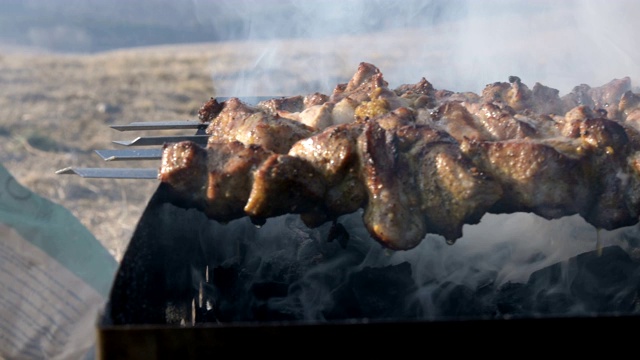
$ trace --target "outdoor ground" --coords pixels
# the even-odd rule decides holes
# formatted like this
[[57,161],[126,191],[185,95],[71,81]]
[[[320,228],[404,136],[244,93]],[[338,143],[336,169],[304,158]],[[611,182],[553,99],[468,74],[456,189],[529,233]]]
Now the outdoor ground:
[[[120,148],[112,140],[130,140],[143,135],[194,134],[176,131],[150,132],[120,132],[109,127],[114,124],[124,124],[136,121],[195,120],[200,106],[212,96],[228,96],[237,83],[247,83],[239,80],[264,49],[264,42],[260,46],[250,43],[214,43],[173,46],[162,46],[113,51],[87,55],[55,54],[19,49],[0,49],[0,161],[21,184],[70,210],[116,258],[120,259],[145,206],[158,185],[157,180],[103,179],[82,178],[75,175],[58,175],[55,171],[68,167],[159,167],[159,161],[105,162],[93,151]],[[296,48],[295,56],[301,57],[300,68],[288,68],[286,73],[255,72],[250,74],[259,88],[251,90],[264,93],[296,91],[302,83],[307,90],[320,86],[320,80],[309,80],[309,62],[303,58],[312,56],[313,46],[292,42],[291,49]],[[345,64],[333,67],[332,79],[349,79],[359,64]],[[302,78],[295,75],[304,72],[308,75]],[[219,94],[219,88],[227,89],[225,94]]]

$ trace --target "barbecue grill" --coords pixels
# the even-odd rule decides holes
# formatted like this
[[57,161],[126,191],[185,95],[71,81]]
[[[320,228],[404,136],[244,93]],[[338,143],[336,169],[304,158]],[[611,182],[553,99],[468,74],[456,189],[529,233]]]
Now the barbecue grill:
[[[124,255],[105,309],[98,322],[98,356],[105,359],[192,358],[215,354],[221,348],[239,349],[248,345],[274,349],[292,345],[363,349],[375,344],[415,347],[426,337],[432,342],[456,339],[498,340],[505,344],[531,346],[531,338],[544,336],[544,346],[569,346],[565,336],[622,340],[627,334],[606,329],[624,329],[640,324],[640,263],[616,245],[595,249],[535,271],[525,282],[496,283],[495,273],[482,273],[474,286],[435,278],[422,281],[429,285],[431,302],[428,307],[416,299],[422,290],[416,286],[409,262],[383,260],[389,255],[386,249],[370,247],[373,243],[363,229],[360,212],[342,217],[338,222],[310,230],[295,215],[288,215],[269,220],[266,224],[253,224],[249,218],[222,223],[208,219],[203,213],[185,206],[171,188],[161,183],[147,205]],[[161,144],[186,140],[206,144],[205,123],[198,121],[168,121],[111,125],[117,131],[182,129],[196,133],[182,136],[140,137],[130,141],[115,141],[128,149],[95,150],[106,162],[161,159]],[[157,168],[63,168],[58,174],[74,174],[88,178],[157,179]],[[336,275],[321,268],[334,262],[333,272],[348,268],[348,274]],[[292,253],[282,250],[293,244]],[[566,278],[574,280],[567,286]],[[372,258],[384,259],[376,263]]]

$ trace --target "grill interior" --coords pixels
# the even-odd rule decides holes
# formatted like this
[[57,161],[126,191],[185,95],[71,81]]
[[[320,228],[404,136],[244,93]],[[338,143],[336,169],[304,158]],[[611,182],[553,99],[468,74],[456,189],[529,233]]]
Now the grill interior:
[[[119,268],[105,312],[100,320],[98,334],[101,354],[105,358],[157,358],[158,354],[165,356],[194,356],[215,355],[220,348],[237,348],[250,344],[268,349],[293,344],[317,347],[319,341],[327,347],[360,349],[376,342],[401,345],[416,336],[427,337],[432,341],[459,339],[481,339],[487,334],[512,344],[530,346],[531,339],[544,329],[545,345],[566,347],[565,335],[621,338],[631,333],[607,332],[602,329],[621,329],[638,324],[640,273],[640,263],[616,247],[604,247],[601,253],[595,250],[535,272],[526,283],[493,284],[489,275],[484,284],[475,287],[434,279],[433,312],[427,313],[406,303],[416,291],[408,266],[401,264],[356,270],[348,282],[331,291],[335,299],[326,303],[321,319],[310,320],[290,308],[273,306],[295,291],[295,279],[288,284],[282,274],[288,272],[304,277],[319,269],[310,259],[322,253],[329,261],[347,253],[358,254],[358,247],[324,239],[330,229],[318,232],[318,239],[293,236],[283,229],[292,218],[280,219],[259,229],[247,222],[222,224],[209,220],[198,211],[183,208],[167,187],[160,185],[144,212]],[[295,273],[293,262],[275,270],[280,258],[276,252],[260,260],[273,270],[268,276],[258,270],[240,271],[239,265],[251,267],[250,247],[262,242],[279,244],[297,242],[299,255],[303,253],[301,243],[310,242],[307,256],[301,256],[302,273]],[[568,276],[575,280],[566,288],[564,280]],[[270,235],[260,239],[258,233],[269,230]]]

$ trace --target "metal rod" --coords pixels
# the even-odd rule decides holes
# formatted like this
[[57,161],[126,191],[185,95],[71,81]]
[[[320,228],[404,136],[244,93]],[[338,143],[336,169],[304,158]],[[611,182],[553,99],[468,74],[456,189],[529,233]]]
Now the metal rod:
[[183,129],[198,129],[205,128],[210,124],[207,122],[201,122],[197,120],[179,120],[175,121],[165,121],[143,122],[133,122],[128,124],[116,125],[111,125],[110,128],[120,131],[149,130],[160,130]]
[[106,178],[129,179],[157,179],[158,174],[158,170],[153,168],[78,168],[69,167],[56,171],[56,174],[65,175],[71,174],[74,175],[78,175],[84,178]]
[[106,149],[102,150],[94,150],[103,160],[108,161],[136,160],[152,160],[161,159],[162,155],[162,149],[131,149],[115,150]]
[[183,135],[178,136],[160,136],[138,137],[130,141],[121,141],[115,140],[111,142],[119,145],[128,146],[139,146],[158,145],[162,145],[166,143],[174,143],[184,141],[192,141],[201,145],[206,145],[209,137],[208,135]]

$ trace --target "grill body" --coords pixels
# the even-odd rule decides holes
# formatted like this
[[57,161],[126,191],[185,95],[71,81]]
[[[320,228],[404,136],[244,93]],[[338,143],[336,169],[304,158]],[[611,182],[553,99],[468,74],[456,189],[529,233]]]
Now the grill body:
[[[433,344],[462,338],[481,347],[484,341],[497,341],[514,345],[531,346],[531,339],[543,339],[543,347],[572,345],[566,340],[567,334],[580,338],[596,337],[600,340],[610,339],[619,342],[634,333],[622,329],[632,329],[640,324],[638,309],[628,309],[637,302],[640,273],[635,267],[628,267],[627,295],[605,301],[607,305],[617,308],[584,316],[565,316],[551,313],[533,316],[516,312],[509,316],[488,316],[466,312],[461,315],[430,319],[416,319],[411,317],[357,318],[333,319],[321,322],[282,318],[271,321],[221,321],[212,317],[197,300],[202,296],[202,287],[197,285],[207,276],[200,271],[208,267],[216,249],[206,247],[199,239],[212,234],[203,234],[203,229],[209,229],[210,220],[197,210],[184,207],[165,184],[160,184],[141,218],[121,263],[106,307],[98,322],[98,358],[106,359],[200,358],[215,354],[220,348],[243,349],[249,345],[280,352],[291,346],[364,349],[376,343],[418,348],[426,339]],[[589,298],[609,296],[595,292],[583,296]],[[452,303],[458,300],[453,293],[446,301]],[[520,304],[515,300],[508,304],[516,309]],[[215,297],[215,293],[204,293],[208,297]]]

